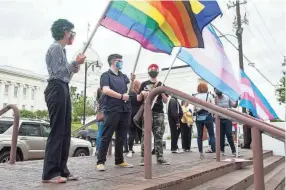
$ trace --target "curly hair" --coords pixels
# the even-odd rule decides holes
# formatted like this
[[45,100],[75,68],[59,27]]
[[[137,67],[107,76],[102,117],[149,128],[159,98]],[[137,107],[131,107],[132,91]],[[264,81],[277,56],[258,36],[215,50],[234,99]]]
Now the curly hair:
[[65,31],[69,31],[73,29],[74,28],[74,24],[73,24],[67,20],[65,19],[60,19],[56,20],[53,24],[51,28],[52,35],[53,37],[56,41],[61,40],[64,38],[65,32]]
[[208,88],[207,84],[202,82],[202,83],[199,84],[197,88],[197,92],[200,93],[207,93],[208,92]]

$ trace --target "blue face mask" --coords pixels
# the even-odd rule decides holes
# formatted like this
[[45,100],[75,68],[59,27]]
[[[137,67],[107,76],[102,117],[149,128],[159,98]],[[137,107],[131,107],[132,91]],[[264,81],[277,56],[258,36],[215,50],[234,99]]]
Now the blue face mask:
[[117,61],[116,63],[116,67],[120,70],[122,69],[123,63],[121,61]]

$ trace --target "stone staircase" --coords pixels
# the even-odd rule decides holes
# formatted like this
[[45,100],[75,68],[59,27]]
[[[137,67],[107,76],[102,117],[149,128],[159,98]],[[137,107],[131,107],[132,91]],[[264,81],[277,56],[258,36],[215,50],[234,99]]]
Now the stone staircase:
[[[160,175],[161,184],[151,185],[152,178],[148,185],[142,188],[143,189],[153,190],[157,189],[172,190],[221,190],[250,190],[254,189],[253,183],[254,181],[252,159],[250,156],[249,158],[247,158],[251,161],[239,161],[239,159],[235,162],[217,162],[213,161],[203,166],[199,165],[193,168],[189,171],[184,171],[174,174],[170,179],[169,176],[161,177]],[[265,190],[280,190],[285,189],[285,157],[281,156],[274,156],[272,151],[264,151],[263,156],[264,160]],[[157,177],[156,181],[160,181]]]

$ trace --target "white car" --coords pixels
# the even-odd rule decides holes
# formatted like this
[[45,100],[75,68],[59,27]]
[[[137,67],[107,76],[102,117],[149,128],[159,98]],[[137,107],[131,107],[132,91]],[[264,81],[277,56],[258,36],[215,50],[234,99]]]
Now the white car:
[[[19,125],[19,134],[17,144],[17,151],[16,160],[19,161],[34,160],[39,159],[43,159],[44,157],[47,138],[50,132],[50,127],[48,122],[40,120],[21,119]],[[0,118],[0,163],[4,163],[9,161],[10,157],[10,151],[12,139],[13,125],[13,120],[5,118]],[[93,149],[90,142],[85,140],[71,137],[71,140],[69,154],[70,157],[89,156],[93,155]]]

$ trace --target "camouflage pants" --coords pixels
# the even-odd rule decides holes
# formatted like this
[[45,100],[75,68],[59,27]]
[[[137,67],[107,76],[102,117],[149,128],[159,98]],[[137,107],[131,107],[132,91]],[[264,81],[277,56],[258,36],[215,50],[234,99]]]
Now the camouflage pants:
[[[159,113],[153,112],[152,116],[153,120],[152,126],[152,130],[154,137],[155,143],[154,141],[155,146],[155,150],[157,158],[158,159],[162,158],[163,156],[163,135],[165,131],[164,118],[164,113]],[[141,148],[141,156],[144,157],[144,132],[142,133]],[[142,128],[144,129],[144,124],[143,122]]]

